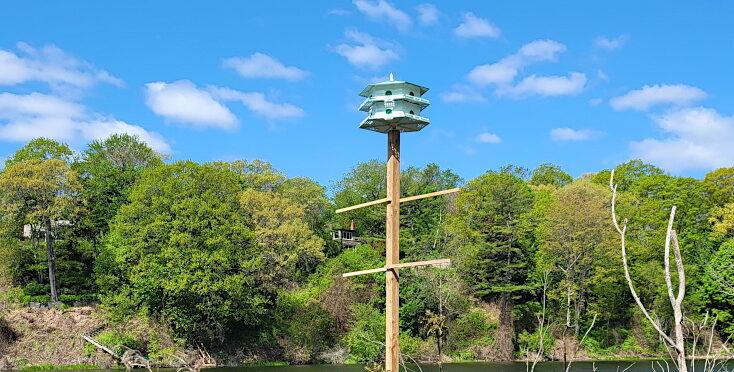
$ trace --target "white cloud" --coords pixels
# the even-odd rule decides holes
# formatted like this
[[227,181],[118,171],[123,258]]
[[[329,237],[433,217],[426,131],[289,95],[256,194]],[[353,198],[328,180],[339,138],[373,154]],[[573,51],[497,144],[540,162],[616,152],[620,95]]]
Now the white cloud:
[[570,128],[564,127],[566,128],[555,128],[550,131],[550,136],[553,141],[584,141],[592,139],[598,137],[601,133],[597,131],[586,129],[580,129],[578,130]]
[[493,84],[504,84],[512,81],[518,73],[518,67],[508,61],[504,60],[493,64],[486,64],[477,66],[470,71],[467,77],[469,81],[477,85],[482,86]]
[[501,138],[497,135],[493,133],[485,132],[484,133],[480,133],[476,138],[477,141],[482,143],[495,144],[501,143]]
[[625,35],[621,35],[613,38],[602,36],[595,38],[594,42],[594,46],[604,49],[609,50],[614,50],[624,46],[629,39],[629,37]]
[[566,50],[565,45],[553,40],[543,39],[545,40],[536,40],[522,46],[516,53],[512,54],[493,64],[486,64],[477,66],[468,73],[467,79],[476,85],[483,86],[494,84],[500,85],[509,83],[518,75],[519,70],[530,64],[545,61],[556,61],[558,55]]
[[438,20],[439,12],[436,6],[432,4],[427,3],[423,4],[419,4],[416,8],[419,14],[419,19],[422,24],[428,26],[436,24]]
[[[565,76],[545,76],[531,75],[524,78],[514,85],[514,83],[522,69],[534,63],[548,61],[557,61],[558,55],[566,50],[566,46],[554,40],[543,39],[533,41],[524,45],[515,53],[511,54],[492,64],[485,64],[476,66],[467,74],[466,79],[476,87],[495,86],[494,94],[498,96],[505,96],[520,98],[532,95],[552,96],[571,95],[581,92],[586,85],[587,79],[585,74],[578,72],[572,72]],[[460,90],[455,90],[443,94],[444,102],[458,102],[467,101],[475,97],[482,97],[481,94],[473,96]]]
[[233,129],[237,127],[238,119],[223,102],[238,102],[242,104],[255,114],[270,120],[278,120],[302,117],[305,113],[300,107],[287,103],[272,103],[262,92],[244,92],[224,87],[210,86],[206,88],[199,88],[189,81],[181,80],[170,83],[156,82],[146,84],[148,96],[147,105],[157,114],[169,120],[201,128],[211,127],[225,129]]
[[57,97],[39,93],[33,93],[26,95],[20,95],[9,93],[0,93],[0,119],[7,119],[12,120],[30,116],[37,117],[78,117],[82,115],[84,111],[84,107],[76,103],[65,100]]
[[300,107],[287,103],[276,103],[269,101],[263,93],[257,92],[243,92],[227,88],[212,87],[210,89],[213,95],[219,99],[226,101],[239,101],[249,109],[258,115],[266,118],[270,120],[276,120],[298,118],[303,116],[304,112]]
[[410,27],[412,23],[410,16],[390,3],[384,0],[378,0],[374,1],[366,0],[354,0],[353,2],[357,9],[366,16],[374,20],[382,20],[386,21],[401,31],[407,31]]
[[487,101],[483,94],[479,91],[470,87],[462,85],[455,85],[451,91],[442,92],[440,95],[443,101],[448,103],[471,102],[480,102]]
[[574,95],[580,93],[583,89],[587,81],[585,74],[577,72],[573,72],[566,76],[540,76],[532,75],[525,78],[516,85],[512,87],[504,88],[496,93],[500,95],[507,95],[519,97],[530,95],[553,96]]
[[653,119],[660,129],[669,134],[668,138],[660,139],[650,138],[630,143],[633,156],[657,165],[669,171],[676,172],[698,169],[708,169],[733,166],[734,160],[734,116],[724,116],[713,109],[701,107],[674,110]]
[[461,24],[454,29],[454,34],[459,37],[464,38],[498,38],[501,34],[501,30],[496,26],[487,20],[476,16],[472,12],[463,13],[463,20]]
[[603,103],[604,100],[601,98],[593,98],[589,100],[589,104],[592,106],[597,106],[602,103]]
[[707,93],[699,88],[687,85],[678,84],[672,85],[645,85],[641,89],[633,90],[621,96],[612,98],[609,104],[616,110],[626,110],[630,109],[643,111],[657,105],[669,104],[678,105],[683,105],[707,98]]
[[268,55],[257,52],[248,57],[234,57],[224,60],[223,64],[225,67],[235,69],[242,77],[249,78],[273,78],[294,81],[300,80],[307,76],[307,72],[295,66],[285,66],[284,64]]
[[400,59],[396,46],[356,30],[348,30],[344,35],[352,42],[351,44],[343,43],[335,47],[334,51],[347,59],[349,63],[360,68],[375,70],[394,60]]
[[237,127],[237,118],[228,108],[220,103],[208,91],[197,88],[192,82],[185,80],[180,80],[170,83],[158,81],[146,84],[147,104],[154,113],[171,121],[185,124],[201,128],[212,127],[226,129],[232,129]]
[[88,112],[82,105],[54,96],[37,93],[33,93],[26,95],[20,95],[9,93],[1,93],[0,98],[0,140],[24,142],[40,136],[58,140],[76,143],[107,138],[111,135],[125,133],[137,136],[155,150],[162,153],[170,153],[171,149],[169,144],[157,133],[148,131],[142,127],[99,114]]
[[327,15],[328,14],[329,15],[342,17],[351,15],[351,12],[347,10],[338,8],[328,11]]
[[123,85],[123,81],[104,70],[98,69],[89,63],[73,56],[53,45],[47,45],[38,49],[24,43],[17,43],[18,53],[0,49],[0,85],[13,85],[36,81],[47,83],[53,88],[59,90],[74,88],[88,88],[98,83],[107,83],[119,86]]

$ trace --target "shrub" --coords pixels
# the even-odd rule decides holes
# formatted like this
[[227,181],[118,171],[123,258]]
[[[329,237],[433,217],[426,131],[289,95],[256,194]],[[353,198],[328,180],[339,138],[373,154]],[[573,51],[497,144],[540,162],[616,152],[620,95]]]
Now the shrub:
[[494,343],[493,334],[498,324],[490,318],[486,311],[477,307],[473,307],[467,312],[458,317],[448,332],[448,340],[447,345],[449,350],[458,351],[475,345],[480,346],[490,346]]
[[353,312],[355,320],[351,329],[345,337],[344,340],[349,350],[349,355],[348,362],[355,363],[365,363],[375,361],[382,358],[383,348],[382,342],[385,337],[385,316],[377,309],[368,305],[357,304],[353,306]]

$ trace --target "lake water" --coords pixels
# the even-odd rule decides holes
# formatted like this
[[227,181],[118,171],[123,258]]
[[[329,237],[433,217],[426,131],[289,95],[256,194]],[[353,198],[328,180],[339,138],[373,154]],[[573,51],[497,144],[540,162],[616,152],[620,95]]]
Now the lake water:
[[[228,368],[217,368],[216,372],[346,372],[365,372],[364,367],[357,365],[338,366],[332,365],[307,365],[302,366],[256,367]],[[634,362],[620,361],[586,362],[574,362],[570,371],[579,372],[594,372],[594,364],[597,372],[620,372],[634,363],[626,372],[652,372],[651,360]],[[458,363],[456,364],[444,364],[444,372],[526,372],[526,363]],[[545,362],[537,364],[535,372],[564,372],[564,366],[562,362]],[[432,365],[421,365],[422,372],[439,372],[438,366]],[[703,371],[703,361],[696,361],[696,371]],[[667,366],[661,361],[664,371],[668,371]],[[659,371],[662,369],[655,363],[655,370]],[[675,371],[674,366],[670,363],[670,371]],[[410,367],[414,371],[419,371],[416,367]],[[730,371],[734,365],[729,363]]]

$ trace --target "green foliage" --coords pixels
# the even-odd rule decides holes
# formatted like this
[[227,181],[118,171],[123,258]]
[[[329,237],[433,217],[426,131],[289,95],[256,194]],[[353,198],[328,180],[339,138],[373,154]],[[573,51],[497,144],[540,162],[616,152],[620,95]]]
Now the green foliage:
[[[580,309],[593,311],[602,314],[601,322],[622,325],[627,319],[620,313],[604,311],[609,306],[625,306],[627,290],[619,264],[621,258],[618,247],[617,237],[609,226],[609,211],[607,206],[611,195],[607,189],[585,180],[579,180],[554,191],[536,231],[539,247],[536,256],[536,268],[539,278],[547,271],[553,284],[547,294],[549,300],[559,305],[561,311],[566,312],[567,319],[579,328],[578,324],[588,315]],[[589,298],[595,299],[589,304]]]
[[[62,240],[61,249],[55,249],[53,241],[63,236],[65,229],[76,221],[79,213],[83,210],[79,196],[81,188],[77,175],[63,158],[65,146],[45,139],[31,143],[17,152],[0,175],[0,219],[4,222],[0,226],[0,234],[6,243],[2,250],[13,260],[7,265],[14,284],[30,286],[31,290],[50,283],[50,278],[57,278],[56,260],[52,258],[59,252],[58,266],[59,270],[74,269],[63,265],[73,266],[79,262],[67,255],[84,254],[66,240]],[[18,240],[20,233],[27,228],[31,238],[24,242]],[[36,296],[41,294],[30,292],[27,295]],[[53,290],[60,287],[58,282]],[[47,302],[47,298],[43,298],[41,302]],[[50,239],[46,239],[48,230]],[[67,284],[61,281],[62,286]]]
[[473,346],[492,346],[494,342],[493,335],[497,327],[497,321],[491,318],[485,310],[477,307],[472,307],[458,317],[449,329],[448,342],[449,349],[453,351],[459,351],[468,349]]
[[637,340],[633,335],[629,335],[628,337],[624,339],[624,340],[620,346],[620,350],[624,352],[629,353],[636,355],[640,355],[645,353],[645,349],[641,346],[639,344]]
[[349,350],[349,361],[355,363],[365,363],[377,360],[383,357],[385,333],[385,315],[375,308],[368,305],[356,304],[352,310],[354,314],[355,321],[345,339],[345,343]]
[[290,199],[271,191],[259,191],[255,189],[246,189],[240,193],[240,203],[246,226],[254,233],[254,242],[261,258],[259,263],[263,272],[260,278],[261,283],[269,285],[268,290],[273,292],[280,287],[302,281],[306,275],[311,273],[324,258],[323,250],[324,242],[311,231],[305,220],[305,211],[302,206]]
[[335,320],[317,299],[299,295],[300,293],[286,292],[279,297],[277,308],[277,322],[276,337],[284,351],[284,355],[290,360],[299,363],[317,362],[319,354],[330,348],[336,341],[337,332]]
[[511,174],[489,172],[470,182],[456,200],[456,208],[451,218],[449,228],[455,240],[454,244],[459,248],[460,266],[467,281],[475,295],[486,300],[502,294],[513,295],[520,294],[528,289],[527,279],[531,263],[532,251],[532,231],[526,219],[533,203],[533,196],[530,188],[522,180]]
[[271,164],[261,160],[255,160],[251,162],[243,160],[238,160],[230,163],[222,162],[213,163],[212,166],[226,169],[238,175],[243,188],[250,188],[261,191],[273,191],[282,186],[286,181],[286,177],[281,173],[273,168]]
[[700,288],[701,293],[698,295],[703,297],[706,309],[710,310],[717,319],[721,329],[727,337],[734,337],[734,240],[729,240],[723,244],[713,256],[705,271],[705,275]]
[[85,217],[85,224],[80,229],[79,233],[83,233],[91,239],[95,239],[107,232],[109,223],[122,205],[126,203],[130,189],[145,169],[162,165],[162,157],[149,147],[137,137],[125,134],[115,134],[104,140],[91,142],[83,153],[79,162],[74,165],[80,176],[83,187],[81,194],[89,211]]
[[[615,176],[614,181],[618,186],[618,191],[627,191],[631,186],[642,178],[650,176],[656,176],[665,175],[664,171],[657,167],[643,162],[637,159],[618,165],[615,169]],[[608,185],[610,178],[610,170],[605,170],[595,174],[592,178],[593,182],[604,186]]]
[[734,202],[734,167],[716,169],[708,173],[703,180],[704,186],[709,194],[712,203],[717,206],[721,206],[728,203]]
[[533,169],[529,183],[529,184],[537,186],[542,185],[548,185],[558,187],[562,187],[572,182],[573,178],[559,167],[549,163],[539,165],[534,171]]
[[277,187],[277,193],[288,199],[302,207],[304,211],[303,220],[308,224],[310,229],[327,244],[327,250],[333,253],[337,250],[337,243],[330,240],[331,231],[333,230],[334,209],[331,202],[327,196],[324,187],[313,181],[307,178],[289,178]]
[[40,161],[53,159],[60,160],[66,163],[71,162],[74,152],[66,145],[47,138],[37,138],[29,142],[5,161],[5,168],[20,162],[32,160]]
[[[48,302],[49,294],[47,251],[38,226],[45,221],[70,220],[71,226],[53,228],[60,299],[68,304],[100,297],[112,323],[126,325],[134,319],[154,319],[164,325],[151,334],[123,327],[95,336],[110,346],[140,348],[159,360],[172,357],[180,345],[169,338],[153,336],[171,331],[185,343],[217,348],[223,355],[235,349],[289,363],[323,362],[346,348],[349,362],[378,362],[383,358],[384,322],[384,274],[341,278],[341,273],[383,266],[384,207],[370,207],[335,216],[333,210],[385,197],[385,163],[377,160],[357,165],[333,186],[333,199],[320,184],[305,178],[289,178],[264,161],[164,164],[163,158],[134,136],[118,135],[92,143],[77,157],[67,146],[47,139],[33,140],[8,159],[0,175],[0,301]],[[514,350],[538,347],[537,319],[542,293],[539,278],[548,272],[547,317],[551,331],[565,324],[567,313],[573,330],[583,333],[592,313],[600,316],[583,346],[589,356],[605,358],[617,355],[659,355],[664,352],[657,335],[633,304],[621,272],[619,242],[609,223],[609,170],[576,180],[553,164],[543,164],[531,172],[512,165],[470,180],[459,194],[421,200],[401,206],[401,259],[405,262],[451,256],[454,268],[401,270],[401,343],[403,352],[420,357],[435,357],[436,337],[445,337],[444,350],[455,360],[471,360],[507,349],[506,340],[518,340]],[[734,333],[734,167],[711,171],[703,180],[667,175],[657,167],[635,160],[616,166],[615,180],[619,185],[618,213],[628,220],[627,243],[631,274],[643,302],[660,319],[670,318],[667,294],[661,277],[664,234],[671,206],[677,206],[676,227],[684,256],[688,285],[684,306],[687,318],[700,319],[707,311],[718,318],[718,329],[726,338]],[[454,172],[433,165],[403,169],[401,180],[403,197],[458,187],[464,183]],[[346,249],[330,238],[331,231],[354,221],[364,244]],[[28,241],[19,237],[24,224],[33,224],[36,234]],[[546,355],[550,351],[557,333],[544,334]]]
[[267,258],[260,254],[240,207],[239,193],[242,189],[237,174],[223,168],[189,162],[180,162],[147,170],[130,192],[130,203],[122,207],[113,222],[97,267],[98,283],[107,294],[105,298],[107,305],[132,311],[137,308],[153,317],[160,317],[169,323],[177,334],[187,337],[192,342],[208,342],[223,340],[228,330],[244,325],[255,327],[265,322],[266,306],[272,302],[273,294],[264,290],[269,274],[262,271]]
[[730,238],[734,238],[734,203],[728,203],[723,206],[714,208],[711,212],[710,222],[713,224],[713,238],[721,240]]
[[[142,350],[144,346],[137,340],[135,336],[127,332],[111,331],[106,331],[97,336],[96,340],[103,345],[111,349],[118,355],[122,355],[127,349]],[[94,352],[96,347],[93,345],[89,344],[85,346],[85,351],[92,353]]]
[[[538,329],[531,333],[524,329],[518,336],[518,346],[520,350],[526,350],[528,354],[533,355],[538,352],[541,341],[541,333]],[[542,335],[542,357],[550,357],[552,354],[554,345],[556,340],[551,333],[548,328],[544,328]]]
[[[366,163],[361,163],[356,166],[339,181],[334,186],[334,204],[337,209],[384,198],[386,194],[386,166],[384,162],[374,160]],[[362,208],[346,214],[337,215],[337,224],[342,227],[347,227],[351,221],[355,221],[360,234],[365,237],[384,237],[385,223],[385,208]]]

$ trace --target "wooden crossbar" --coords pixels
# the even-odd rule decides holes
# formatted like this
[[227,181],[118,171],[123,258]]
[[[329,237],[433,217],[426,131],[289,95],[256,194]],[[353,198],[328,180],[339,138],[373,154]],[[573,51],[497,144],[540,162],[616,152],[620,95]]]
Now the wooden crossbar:
[[459,192],[462,189],[458,188],[452,188],[454,189],[449,189],[430,193],[402,198],[401,197],[400,202],[403,203],[418,200],[426,198],[438,196],[446,194],[455,193]]
[[[430,193],[402,198],[400,199],[400,203],[409,202],[426,198],[438,196],[452,193],[456,193],[460,191],[460,188],[454,188]],[[382,204],[390,203],[390,198],[383,198],[377,200],[335,210],[335,213],[341,213],[370,206]]]
[[384,272],[388,270],[430,266],[442,267],[451,266],[451,259],[436,259],[438,260],[418,261],[420,262],[402,263],[394,264],[379,268],[364,270],[352,272],[342,274],[342,277],[349,277],[361,275],[377,273]]
[[417,267],[431,266],[442,267],[451,266],[451,259],[437,259],[435,260],[421,261],[417,262],[405,263],[394,264],[389,266],[388,269],[397,269]]
[[381,268],[371,269],[352,272],[342,274],[342,277],[349,277],[368,274],[385,272],[387,270],[386,266]]
[[385,204],[390,202],[390,198],[382,198],[384,199],[379,199],[374,201],[363,203],[356,205],[339,209],[336,210],[335,213],[341,213],[357,209],[371,206],[381,204]]

